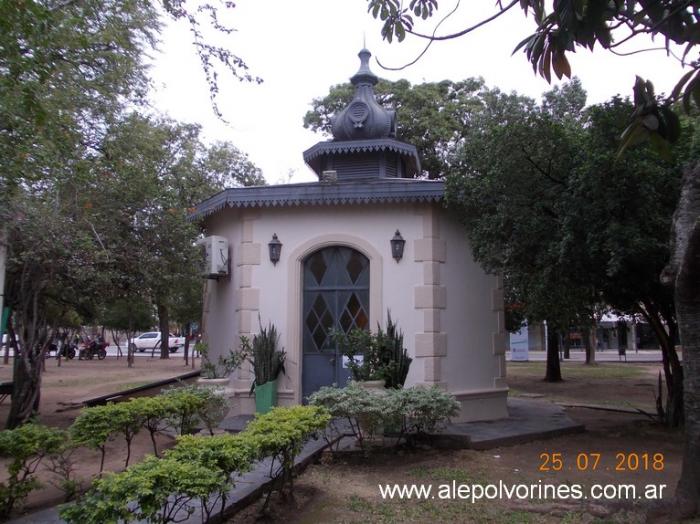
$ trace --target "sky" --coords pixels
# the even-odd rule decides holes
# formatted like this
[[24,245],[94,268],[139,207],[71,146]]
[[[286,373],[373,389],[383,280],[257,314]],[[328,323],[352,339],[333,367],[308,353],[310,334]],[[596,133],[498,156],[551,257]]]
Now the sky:
[[[302,152],[326,137],[303,128],[303,118],[313,98],[325,96],[332,85],[347,82],[360,66],[357,54],[364,44],[372,53],[371,68],[378,76],[390,80],[407,79],[413,83],[483,77],[487,85],[537,98],[553,86],[535,74],[522,51],[511,55],[517,43],[534,31],[534,23],[517,8],[474,32],[458,39],[435,43],[417,63],[401,71],[385,71],[374,60],[378,58],[385,66],[400,66],[412,61],[425,46],[425,41],[408,36],[404,42],[390,44],[380,38],[381,23],[368,15],[365,0],[238,0],[226,19],[237,31],[225,37],[211,32],[207,34],[245,60],[252,74],[263,79],[263,84],[242,83],[221,73],[218,103],[226,123],[217,118],[211,106],[208,87],[186,25],[174,22],[164,28],[158,50],[152,56],[152,76],[155,84],[150,98],[154,109],[180,121],[200,124],[206,141],[227,140],[246,153],[262,171],[268,183],[303,182],[317,180],[314,174],[303,161]],[[573,73],[580,78],[587,92],[589,104],[602,102],[617,94],[630,97],[636,74],[653,81],[658,92],[669,92],[683,73],[680,64],[661,50],[620,58],[604,51],[591,52],[581,49],[569,57]],[[496,12],[491,0],[467,0],[440,27],[438,34],[451,33],[471,25]],[[419,27],[426,33],[455,5],[455,0],[441,0],[439,14]],[[625,52],[662,44],[633,42]]]

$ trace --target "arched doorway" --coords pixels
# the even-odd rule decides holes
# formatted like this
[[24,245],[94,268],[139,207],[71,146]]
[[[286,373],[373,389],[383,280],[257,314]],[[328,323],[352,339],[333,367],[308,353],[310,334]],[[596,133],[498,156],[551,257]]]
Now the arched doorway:
[[348,369],[343,366],[343,360],[338,348],[330,336],[331,330],[347,332],[354,328],[366,329],[369,325],[369,259],[358,251],[348,247],[332,246],[316,251],[307,257],[303,265],[303,274],[302,345],[303,349],[302,372],[302,397],[305,401],[306,397],[323,386],[335,384],[345,385],[350,375]]

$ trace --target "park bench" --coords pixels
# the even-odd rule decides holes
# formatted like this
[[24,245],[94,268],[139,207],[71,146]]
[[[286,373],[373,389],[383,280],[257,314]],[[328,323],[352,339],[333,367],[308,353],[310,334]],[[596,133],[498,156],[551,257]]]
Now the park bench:
[[12,380],[7,382],[0,382],[0,406],[7,397],[12,395],[13,388],[13,384]]

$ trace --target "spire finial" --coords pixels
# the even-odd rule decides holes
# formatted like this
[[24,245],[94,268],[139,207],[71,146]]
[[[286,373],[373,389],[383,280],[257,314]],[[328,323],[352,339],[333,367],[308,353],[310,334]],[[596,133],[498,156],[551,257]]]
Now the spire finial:
[[361,63],[359,70],[351,78],[352,85],[367,84],[375,85],[379,79],[370,69],[369,62],[371,55],[370,51],[364,48],[358,53]]

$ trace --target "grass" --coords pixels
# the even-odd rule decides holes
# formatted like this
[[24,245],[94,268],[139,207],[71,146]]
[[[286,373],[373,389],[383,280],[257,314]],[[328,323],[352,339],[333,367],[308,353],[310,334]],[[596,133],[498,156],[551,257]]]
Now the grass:
[[[597,379],[632,379],[649,376],[644,365],[637,365],[629,363],[603,363],[591,365],[587,365],[579,362],[561,362],[562,375],[568,378]],[[546,362],[510,362],[507,364],[508,374],[512,376],[531,377],[535,377],[539,378],[544,377]]]

